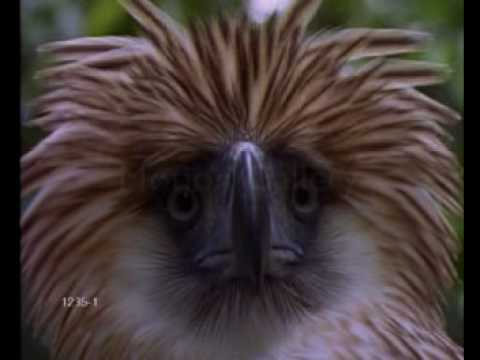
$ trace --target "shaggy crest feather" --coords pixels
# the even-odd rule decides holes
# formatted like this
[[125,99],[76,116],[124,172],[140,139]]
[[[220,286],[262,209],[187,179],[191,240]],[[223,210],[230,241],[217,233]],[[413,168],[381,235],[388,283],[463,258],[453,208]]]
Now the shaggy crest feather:
[[[144,196],[144,175],[159,167],[196,158],[199,153],[219,149],[234,141],[249,140],[268,150],[282,147],[325,163],[332,175],[332,182],[341,199],[383,235],[376,244],[385,266],[385,298],[352,314],[328,316],[312,333],[321,331],[331,359],[351,358],[352,352],[367,360],[379,355],[407,358],[463,358],[463,351],[444,336],[440,309],[442,292],[454,283],[457,242],[445,214],[461,212],[458,200],[459,179],[455,157],[445,145],[447,127],[460,120],[454,111],[413,89],[443,81],[444,68],[434,64],[391,60],[385,57],[420,50],[427,37],[424,33],[392,29],[356,29],[329,31],[310,36],[304,34],[306,25],[321,1],[299,0],[286,11],[259,25],[244,18],[222,17],[183,28],[147,0],[121,1],[142,28],[146,38],[114,37],[83,38],[44,45],[41,50],[53,55],[53,65],[38,73],[45,92],[35,103],[36,117],[32,121],[50,134],[21,160],[23,195],[37,194],[22,218],[22,278],[27,289],[28,315],[38,332],[46,335],[54,350],[54,357],[66,356],[70,359],[109,358],[150,358],[153,336],[120,331],[122,323],[111,324],[109,277],[113,276],[114,240],[104,235],[137,212]],[[275,359],[315,359],[319,344],[305,339],[282,352]],[[76,293],[102,299],[98,308],[61,308],[61,297]],[[360,68],[345,72],[350,60],[374,58]],[[95,330],[118,327],[118,334]]]

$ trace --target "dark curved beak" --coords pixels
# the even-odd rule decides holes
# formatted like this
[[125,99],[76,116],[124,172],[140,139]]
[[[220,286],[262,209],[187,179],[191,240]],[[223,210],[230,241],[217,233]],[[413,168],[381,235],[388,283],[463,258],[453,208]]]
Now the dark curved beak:
[[[200,270],[209,275],[216,281],[240,280],[244,284],[258,292],[262,291],[265,279],[287,277],[291,270],[303,257],[303,249],[288,230],[291,224],[288,214],[281,208],[276,208],[286,197],[277,190],[282,190],[279,178],[271,159],[256,145],[246,142],[234,144],[222,157],[217,164],[219,170],[222,174],[211,197],[212,203],[208,204],[213,210],[205,225],[208,230],[206,236],[196,235],[198,249],[194,250],[196,263]],[[279,198],[273,199],[274,192]]]
[[270,218],[269,193],[267,177],[262,163],[261,154],[257,148],[247,146],[238,150],[234,155],[230,195],[232,234],[234,258],[233,272],[230,276],[250,279],[257,289],[262,288],[265,270],[268,265],[270,245]]

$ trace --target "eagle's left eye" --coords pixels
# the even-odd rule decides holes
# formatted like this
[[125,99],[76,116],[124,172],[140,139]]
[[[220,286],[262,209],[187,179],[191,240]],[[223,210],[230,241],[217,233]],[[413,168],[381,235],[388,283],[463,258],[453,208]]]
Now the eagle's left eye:
[[314,220],[323,206],[329,199],[331,190],[328,172],[323,169],[315,169],[309,166],[301,165],[296,167],[288,171],[290,174],[294,173],[288,188],[287,198],[290,210],[297,219],[301,221],[307,221]]
[[306,216],[315,212],[318,208],[319,204],[318,189],[316,183],[311,179],[307,178],[293,184],[291,192],[291,203],[292,209],[295,213],[300,216]]

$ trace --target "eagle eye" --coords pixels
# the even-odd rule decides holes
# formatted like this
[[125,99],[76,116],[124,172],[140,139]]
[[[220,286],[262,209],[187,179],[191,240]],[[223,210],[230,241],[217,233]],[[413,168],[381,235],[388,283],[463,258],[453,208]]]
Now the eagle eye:
[[184,184],[174,184],[168,196],[167,203],[167,210],[170,217],[174,220],[180,222],[190,222],[197,216],[200,210],[200,200],[198,195],[191,186]]
[[301,165],[293,170],[293,177],[289,187],[287,196],[289,205],[291,210],[297,219],[302,220],[310,220],[314,218],[323,206],[324,203],[328,201],[330,192],[329,175],[325,170],[319,169],[315,169],[309,166]]
[[291,195],[292,201],[291,200],[292,207],[294,211],[297,215],[304,216],[309,215],[313,213],[317,210],[319,205],[318,190],[317,185],[310,179],[306,179],[301,181],[294,184],[291,191]]

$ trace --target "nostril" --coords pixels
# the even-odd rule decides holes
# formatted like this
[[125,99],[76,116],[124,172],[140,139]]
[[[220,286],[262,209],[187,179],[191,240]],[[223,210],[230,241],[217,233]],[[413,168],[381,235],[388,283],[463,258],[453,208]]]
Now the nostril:
[[293,264],[299,262],[303,258],[304,254],[303,249],[297,249],[292,247],[284,246],[273,246],[271,249],[271,259],[277,261],[284,263]]
[[232,257],[232,249],[222,249],[220,250],[212,251],[207,253],[198,255],[194,260],[197,265],[201,268],[208,270],[220,270],[223,268],[230,266],[233,260]]
[[[202,273],[212,275],[226,280],[231,279],[245,279],[250,277],[252,273],[252,269],[248,267],[248,264],[242,263],[238,263],[233,249],[229,248],[219,249],[220,250],[205,251],[194,257],[194,263]],[[273,245],[270,249],[264,275],[279,277],[286,275],[290,266],[296,265],[300,263],[304,257],[304,252],[302,248],[288,245]]]

